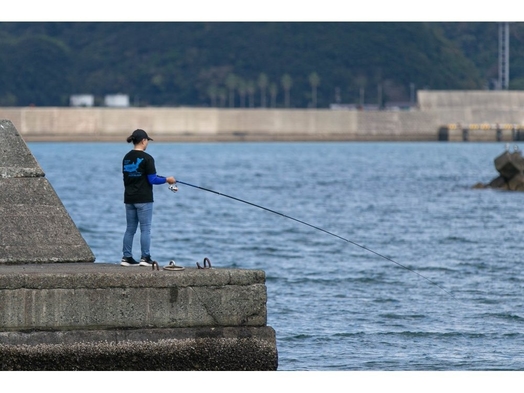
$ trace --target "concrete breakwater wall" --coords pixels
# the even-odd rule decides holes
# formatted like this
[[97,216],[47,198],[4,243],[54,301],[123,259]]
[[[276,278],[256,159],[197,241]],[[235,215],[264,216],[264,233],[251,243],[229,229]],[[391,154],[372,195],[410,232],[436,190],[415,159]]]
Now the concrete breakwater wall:
[[350,111],[283,109],[229,109],[207,108],[0,108],[0,118],[11,119],[26,141],[53,140],[105,141],[122,140],[134,129],[143,128],[158,141],[224,141],[335,140],[436,140],[437,129],[420,124],[419,113],[395,113],[381,112],[373,113]]
[[[26,141],[53,140],[104,141],[120,141],[136,128],[146,129],[160,141],[266,141],[305,140],[390,141],[439,141],[439,129],[446,124],[493,123],[524,124],[524,92],[518,91],[419,91],[417,95],[418,109],[406,111],[369,111],[314,109],[302,109],[192,108],[188,107],[168,108],[147,107],[143,108],[116,108],[100,107],[80,108],[58,107],[0,107],[0,118],[11,120]],[[497,140],[491,135],[483,139]]]

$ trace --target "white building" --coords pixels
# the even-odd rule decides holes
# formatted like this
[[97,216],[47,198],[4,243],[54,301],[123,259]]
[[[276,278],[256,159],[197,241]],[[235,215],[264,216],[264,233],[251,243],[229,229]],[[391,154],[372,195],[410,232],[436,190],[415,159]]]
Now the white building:
[[124,94],[116,94],[112,95],[106,95],[104,98],[104,105],[110,107],[129,107],[129,96]]
[[90,107],[94,106],[94,97],[93,95],[85,94],[80,94],[76,95],[71,95],[70,98],[70,106],[77,107]]

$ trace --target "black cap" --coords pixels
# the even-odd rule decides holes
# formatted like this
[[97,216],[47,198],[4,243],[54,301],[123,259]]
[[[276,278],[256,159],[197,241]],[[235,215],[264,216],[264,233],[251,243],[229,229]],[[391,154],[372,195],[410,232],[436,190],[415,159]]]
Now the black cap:
[[136,129],[128,139],[132,139],[133,141],[137,143],[144,139],[152,140],[154,139],[150,138],[146,132],[147,131],[145,131],[141,129]]

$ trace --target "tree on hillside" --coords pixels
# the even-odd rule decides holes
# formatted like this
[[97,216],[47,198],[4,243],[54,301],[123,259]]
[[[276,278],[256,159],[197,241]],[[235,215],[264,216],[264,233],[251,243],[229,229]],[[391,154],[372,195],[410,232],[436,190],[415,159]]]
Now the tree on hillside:
[[211,100],[211,107],[215,107],[217,106],[218,88],[217,86],[213,84],[214,85],[209,86],[208,91],[207,90],[208,95]]
[[265,73],[261,73],[259,76],[258,81],[258,87],[260,88],[261,100],[260,106],[262,107],[266,107],[266,90],[268,87],[269,80],[267,75]]
[[312,104],[313,108],[317,108],[317,89],[320,83],[320,79],[317,73],[315,72],[314,72],[309,75],[309,82],[311,86],[312,90]]
[[335,87],[335,94],[334,92],[335,99],[335,103],[340,104],[342,102],[341,91],[340,87],[336,86],[338,87]]
[[245,81],[241,78],[237,77],[236,83],[236,87],[240,98],[240,107],[245,107],[245,100],[247,91],[246,89],[246,85]]
[[288,108],[290,107],[290,92],[292,85],[292,79],[290,75],[288,74],[284,74],[281,79],[282,86],[284,90],[285,94],[285,107]]
[[237,83],[237,78],[234,74],[230,73],[226,78],[226,79],[225,83],[229,93],[229,107],[234,107],[235,87],[236,89]]
[[271,107],[274,108],[276,107],[276,100],[278,92],[278,87],[276,83],[272,82],[269,86],[269,90],[271,98]]
[[365,102],[365,89],[367,82],[367,77],[363,75],[361,75],[357,77],[356,76],[355,80],[359,93],[359,105],[363,106]]
[[255,82],[251,80],[248,80],[246,83],[246,91],[248,95],[249,107],[252,108],[254,107],[254,96],[256,91]]
[[224,107],[226,106],[227,94],[227,89],[223,87],[221,87],[218,89],[219,107]]

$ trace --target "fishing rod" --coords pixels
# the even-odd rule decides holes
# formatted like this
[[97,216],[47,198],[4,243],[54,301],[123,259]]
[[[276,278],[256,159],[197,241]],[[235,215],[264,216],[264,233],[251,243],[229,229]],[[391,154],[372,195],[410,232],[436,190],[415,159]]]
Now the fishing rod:
[[245,200],[210,189],[178,180],[176,180],[176,183],[169,186],[169,189],[174,192],[178,191],[177,183],[212,193],[221,196],[261,209],[286,218],[322,232],[363,249],[397,265],[402,268],[411,272],[417,275],[433,285],[437,287],[451,296],[454,297],[454,295],[442,287],[425,276],[410,268],[386,256],[364,246],[334,233],[296,218],[290,216],[285,214],[268,208]]

